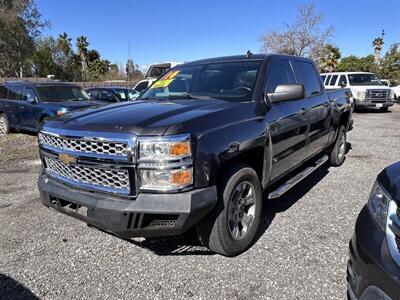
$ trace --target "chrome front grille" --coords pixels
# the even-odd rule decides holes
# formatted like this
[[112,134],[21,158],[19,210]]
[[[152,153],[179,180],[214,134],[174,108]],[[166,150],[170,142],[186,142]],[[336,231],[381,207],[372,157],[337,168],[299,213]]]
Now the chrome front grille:
[[368,90],[368,98],[373,99],[387,99],[389,96],[389,91],[387,90]]
[[394,200],[390,200],[389,203],[387,219],[386,230],[386,237],[390,253],[395,262],[400,266],[400,207]]
[[116,193],[129,194],[130,192],[130,186],[129,173],[128,169],[111,168],[107,168],[82,165],[68,165],[56,158],[47,156],[44,156],[45,168],[46,173],[68,183],[86,188]]
[[80,154],[87,154],[98,155],[102,157],[108,157],[112,158],[119,157],[124,157],[124,158],[128,156],[129,147],[128,143],[108,141],[100,139],[80,138],[61,137],[53,135],[43,133],[39,133],[38,137],[40,145],[54,149],[71,152],[75,152],[79,155]]

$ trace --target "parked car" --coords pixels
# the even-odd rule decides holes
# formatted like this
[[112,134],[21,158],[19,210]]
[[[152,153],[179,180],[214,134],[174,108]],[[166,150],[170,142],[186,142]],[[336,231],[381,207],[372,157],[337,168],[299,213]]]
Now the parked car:
[[387,111],[389,107],[393,105],[394,101],[394,96],[389,88],[382,83],[374,73],[362,72],[336,72],[332,73],[327,73],[321,74],[326,89],[336,89],[342,87],[346,87],[350,89],[354,99],[355,110],[356,109],[361,107],[366,108],[376,107],[383,111]]
[[108,103],[112,103],[124,101],[133,101],[139,97],[140,93],[134,89],[123,87],[92,87],[85,90],[92,100]]
[[158,63],[150,65],[148,69],[145,74],[145,79],[142,80],[137,83],[134,87],[134,89],[138,91],[140,93],[142,93],[149,87],[160,77],[170,70],[172,68],[180,64],[181,63],[175,62],[167,62],[163,63]]
[[349,299],[399,299],[400,295],[400,176],[400,161],[387,167],[379,174],[373,187],[367,204],[360,213],[357,220],[354,233],[349,245],[350,248],[349,253],[350,258],[348,262],[347,272],[348,292]]
[[398,86],[391,87],[394,99],[398,101],[399,103],[400,101],[400,85],[396,85]]
[[83,109],[99,105],[98,103],[92,102],[86,92],[76,85],[54,81],[37,83],[25,81],[10,81],[0,85],[0,134],[6,134],[13,130],[24,130],[37,132],[39,126],[46,117],[60,115],[74,110]]
[[201,242],[215,252],[223,255],[232,256],[243,252],[253,243],[259,223],[264,191],[268,191],[269,199],[278,198],[326,162],[338,167],[344,162],[346,150],[346,132],[351,123],[352,117],[350,104],[343,90],[325,92],[316,67],[311,60],[294,56],[250,54],[245,55],[210,59],[179,65],[160,78],[135,102],[106,106],[89,113],[77,112],[46,121],[39,135],[40,154],[44,167],[38,181],[42,204],[124,238],[180,235],[195,226]]

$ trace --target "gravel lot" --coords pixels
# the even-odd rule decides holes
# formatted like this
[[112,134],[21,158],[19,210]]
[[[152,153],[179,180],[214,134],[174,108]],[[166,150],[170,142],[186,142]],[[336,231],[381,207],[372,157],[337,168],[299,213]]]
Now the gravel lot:
[[350,132],[348,138],[350,149],[344,164],[341,168],[320,169],[285,196],[264,206],[265,215],[262,235],[250,250],[235,259],[212,254],[189,237],[185,237],[168,240],[153,240],[137,239],[131,243],[88,227],[83,223],[43,207],[39,202],[36,181],[40,165],[36,150],[36,138],[30,135],[16,134],[0,137],[0,299],[59,299],[175,299],[179,298],[206,299],[344,299],[346,290],[345,280],[348,243],[352,233],[357,214],[365,204],[376,175],[382,168],[400,159],[400,106],[396,105],[389,113],[372,112],[355,114],[354,130]]

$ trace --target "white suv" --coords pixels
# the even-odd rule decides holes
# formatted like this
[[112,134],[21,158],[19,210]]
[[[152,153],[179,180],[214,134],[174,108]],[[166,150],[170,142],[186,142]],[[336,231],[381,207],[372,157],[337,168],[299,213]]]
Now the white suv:
[[341,88],[345,87],[350,89],[354,99],[355,108],[364,107],[376,107],[383,111],[387,111],[389,107],[393,105],[394,101],[394,94],[391,89],[382,83],[374,73],[364,72],[335,72],[331,73],[325,73],[321,74],[321,77],[327,90]]

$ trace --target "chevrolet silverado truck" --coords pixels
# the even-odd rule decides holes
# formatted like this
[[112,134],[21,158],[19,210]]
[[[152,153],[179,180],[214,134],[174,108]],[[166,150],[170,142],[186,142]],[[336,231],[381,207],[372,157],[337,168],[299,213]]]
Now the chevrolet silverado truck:
[[44,205],[125,239],[136,237],[163,237],[182,234],[193,227],[201,242],[214,252],[229,256],[238,255],[250,247],[254,241],[259,224],[263,200],[278,198],[327,161],[337,167],[344,162],[346,150],[346,134],[352,119],[350,103],[343,90],[326,92],[313,61],[300,57],[277,55],[248,55],[209,59],[182,64],[170,70],[156,82],[135,102],[114,104],[84,112],[75,112],[46,120],[38,136],[43,169],[38,180],[41,200]]
[[33,132],[37,132],[40,125],[46,117],[60,115],[70,111],[92,107],[100,104],[91,101],[89,96],[77,85],[53,81],[39,82],[17,81],[6,81],[5,84],[0,84],[0,134],[7,134],[12,130],[24,130]]

